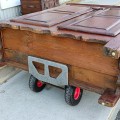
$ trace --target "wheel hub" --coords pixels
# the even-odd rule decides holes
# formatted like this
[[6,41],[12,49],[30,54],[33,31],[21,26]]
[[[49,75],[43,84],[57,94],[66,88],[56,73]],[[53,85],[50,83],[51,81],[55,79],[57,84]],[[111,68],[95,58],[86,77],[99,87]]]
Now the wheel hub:
[[37,81],[37,87],[42,87],[43,83],[41,81]]
[[76,87],[75,90],[74,94],[74,98],[76,101],[79,97],[81,93],[81,91],[79,87]]

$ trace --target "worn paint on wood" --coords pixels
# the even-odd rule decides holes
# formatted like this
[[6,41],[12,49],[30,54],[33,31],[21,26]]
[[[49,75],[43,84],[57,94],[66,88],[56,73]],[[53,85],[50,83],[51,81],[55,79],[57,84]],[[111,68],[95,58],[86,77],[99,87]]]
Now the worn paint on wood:
[[[120,71],[119,68],[119,60],[114,57],[112,52],[112,57],[108,57],[109,55],[105,52],[109,52],[107,49],[119,48],[119,43],[116,45],[120,37],[118,25],[120,24],[119,8],[118,7],[110,6],[89,6],[70,5],[64,5],[62,6],[41,12],[32,13],[32,14],[19,17],[13,20],[1,23],[0,26],[5,29],[1,29],[1,34],[3,50],[3,61],[7,64],[11,65],[27,70],[28,68],[27,57],[32,56],[49,60],[67,65],[69,70],[69,84],[75,86],[76,86],[102,94],[100,101],[104,101],[108,106],[114,106],[119,98],[119,93],[118,76]],[[65,25],[66,23],[69,28],[71,28],[72,24],[74,28],[79,26],[79,30],[77,31],[74,29],[58,29]],[[48,16],[49,13],[54,15],[53,17],[57,14],[60,19],[52,19],[51,16]],[[54,76],[60,71],[51,69],[51,75]],[[81,27],[83,27],[85,31],[81,31]],[[38,71],[41,70],[37,64]],[[86,8],[91,11],[86,12]],[[113,11],[117,10],[117,14]],[[98,31],[95,34],[95,29]],[[107,89],[111,92],[106,92]],[[103,54],[106,53],[107,57]],[[71,6],[71,9],[67,9],[70,7]],[[81,8],[84,10],[79,10]],[[94,24],[98,22],[99,24]],[[106,42],[108,44],[105,46]],[[113,100],[110,98],[115,98]],[[61,10],[60,8],[64,8]],[[86,23],[88,24],[86,27]],[[111,43],[115,43],[112,45]],[[108,100],[106,96],[108,96]]]

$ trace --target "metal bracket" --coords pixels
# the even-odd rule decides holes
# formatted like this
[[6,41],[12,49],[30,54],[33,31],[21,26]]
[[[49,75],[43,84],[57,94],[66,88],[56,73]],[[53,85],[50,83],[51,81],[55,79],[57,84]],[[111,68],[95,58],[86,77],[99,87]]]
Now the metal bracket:
[[[28,60],[29,72],[31,74],[38,79],[44,82],[52,84],[58,86],[63,86],[68,85],[68,67],[65,65],[58,63],[52,61],[46,60],[43,59],[30,56],[28,56]],[[49,66],[56,67],[56,68],[60,68],[62,71],[57,78],[52,78],[49,73]],[[44,64],[44,75],[39,73],[33,63],[34,62],[40,63]]]

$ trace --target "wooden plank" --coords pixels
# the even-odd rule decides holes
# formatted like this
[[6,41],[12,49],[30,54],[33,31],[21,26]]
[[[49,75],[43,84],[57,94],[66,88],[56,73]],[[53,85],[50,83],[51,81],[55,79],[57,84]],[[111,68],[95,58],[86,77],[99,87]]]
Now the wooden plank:
[[[53,37],[49,35],[44,35],[36,34],[31,32],[25,31],[24,32],[19,30],[17,30],[7,29],[3,31],[3,35],[5,48],[7,48],[5,51],[5,59],[8,58],[16,58],[16,54],[18,56],[20,53],[20,55],[24,53],[29,55],[39,57],[50,60],[56,61],[60,63],[67,64],[84,68],[98,72],[114,76],[116,76],[119,74],[118,65],[118,61],[114,59],[104,56],[102,52],[103,52],[103,45],[95,43],[87,43],[82,41],[78,41],[71,39],[58,37]],[[15,45],[13,47],[13,40]],[[18,59],[17,59],[18,61],[20,60]]]
[[[110,37],[111,36],[103,36],[95,34],[94,35],[89,33],[88,34],[81,32],[76,32],[63,30],[59,30],[57,29],[57,25],[53,27],[49,28],[42,27],[30,25],[23,24],[12,22],[6,21],[8,22],[2,22],[0,25],[1,26],[4,28],[18,29],[19,30],[26,31],[30,31],[34,33],[41,34],[48,34],[48,33],[52,36],[62,37],[66,37],[68,38],[72,36],[74,40],[78,40],[82,41],[89,42],[99,43],[103,45],[110,41],[110,40],[114,38]],[[120,37],[120,35],[117,36]]]
[[119,9],[114,9],[113,8],[109,9],[109,10],[99,14],[99,15],[96,16],[108,16],[111,17],[109,16],[116,17],[120,17],[120,14]]
[[[81,32],[98,34],[111,36],[115,36],[119,34],[120,32],[120,17],[119,15],[120,9],[110,9],[106,10],[103,10],[99,13],[100,12],[96,13],[96,12],[92,15],[86,17],[86,15],[83,19],[81,16],[73,19],[75,20],[70,22],[68,20],[68,24],[67,21],[65,26],[64,22],[62,26],[62,24],[57,27],[60,29],[71,30]],[[116,10],[116,14],[114,14],[115,12]]]
[[110,89],[106,89],[102,96],[99,98],[98,102],[103,105],[110,107],[114,107],[117,102],[118,101],[120,96],[115,95],[115,92]]
[[104,90],[104,89],[97,86],[91,85],[93,84],[88,84],[87,82],[83,82],[78,80],[73,80],[75,81],[71,80],[69,81],[69,85],[74,85],[72,86],[80,87],[85,90],[91,91],[99,94],[103,94]]
[[[107,75],[105,74],[98,73],[90,70],[76,67],[72,66],[74,67],[71,67],[73,75],[73,82],[74,80],[74,79],[78,81],[79,82],[79,81],[82,82],[89,84],[93,84],[91,85],[95,86],[105,89],[109,88],[113,90],[116,90],[117,84],[116,86],[117,76],[116,77]],[[81,84],[77,84],[79,85]]]
[[120,55],[120,39],[116,38],[114,38],[114,39],[108,42],[104,47],[104,51],[107,56],[110,56],[116,59],[119,59]]
[[11,20],[11,22],[14,22],[26,24],[38,26],[44,26],[49,27],[65,21],[73,18],[77,16],[79,16],[91,11],[93,10],[89,8],[91,7],[78,7],[67,5],[69,6],[63,6],[61,7],[60,5],[60,9],[58,6],[58,8],[47,11],[41,12],[26,16],[21,17],[14,19]]
[[85,4],[73,3],[67,3],[67,5],[73,5],[80,6],[84,6],[97,7],[102,7],[105,8],[103,7],[108,8],[119,8],[119,6],[115,5],[104,5],[92,4]]

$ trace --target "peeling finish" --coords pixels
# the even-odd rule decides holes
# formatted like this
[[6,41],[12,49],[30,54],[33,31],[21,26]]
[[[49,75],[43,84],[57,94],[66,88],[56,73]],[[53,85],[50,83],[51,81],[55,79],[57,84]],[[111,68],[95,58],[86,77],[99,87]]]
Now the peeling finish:
[[107,43],[103,40],[91,39],[90,39],[85,40],[91,42],[96,43],[105,44]]
[[79,40],[87,42],[98,43],[103,44],[103,45],[107,43],[107,41],[106,40],[96,39],[92,38],[94,39],[88,38],[84,38],[82,35],[78,36],[75,35],[71,33],[71,34],[66,33],[62,32],[60,33],[58,32],[57,34],[53,31],[50,29],[46,29],[40,28],[42,29],[37,29],[36,27],[32,26],[27,26],[27,28],[24,24],[16,25],[18,26],[13,25],[10,23],[6,24],[8,23],[3,23],[1,24],[0,25],[2,28],[10,28],[14,29],[18,30],[16,29],[21,30],[30,31],[34,33],[41,34],[48,34],[52,36],[61,37],[71,38],[72,39]]
[[51,35],[52,34],[50,30],[42,30],[41,34],[42,33],[43,34],[47,34]]
[[75,36],[71,34],[58,34],[58,36],[68,38],[77,39],[76,36]]

